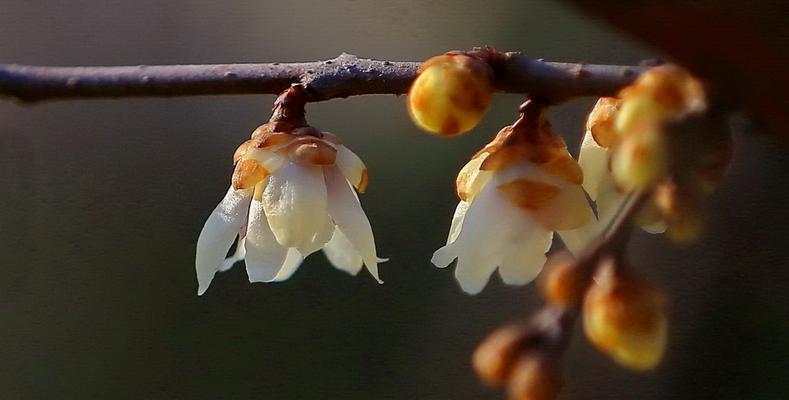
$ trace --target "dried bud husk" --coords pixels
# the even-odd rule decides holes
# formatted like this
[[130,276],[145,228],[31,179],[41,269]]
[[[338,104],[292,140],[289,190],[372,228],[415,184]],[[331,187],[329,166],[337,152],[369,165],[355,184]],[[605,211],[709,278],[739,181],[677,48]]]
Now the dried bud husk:
[[418,126],[429,132],[445,136],[454,136],[467,132],[476,126],[489,108],[493,91],[493,72],[490,66],[480,58],[460,53],[448,53],[428,59],[422,66],[409,91],[408,106],[411,117]]
[[245,159],[237,162],[232,178],[232,185],[235,190],[247,189],[253,187],[258,183],[264,180],[270,173],[261,165],[257,161],[250,159]]
[[600,350],[607,354],[615,361],[625,367],[636,370],[647,370],[656,367],[664,355],[667,339],[667,320],[664,309],[664,298],[661,293],[644,283],[620,271],[613,258],[604,258],[595,275],[594,282],[588,291],[584,301],[583,314],[584,330],[588,339]]
[[518,360],[513,370],[508,386],[509,399],[514,400],[554,400],[558,397],[562,384],[562,379],[561,374],[555,361],[547,357],[536,355],[527,355]]

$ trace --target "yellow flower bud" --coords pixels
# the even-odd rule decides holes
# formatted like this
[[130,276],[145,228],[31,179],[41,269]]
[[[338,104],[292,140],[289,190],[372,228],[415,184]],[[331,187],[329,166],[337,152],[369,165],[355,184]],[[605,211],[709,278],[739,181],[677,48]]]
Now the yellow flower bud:
[[667,321],[664,310],[664,299],[661,293],[644,283],[617,271],[613,259],[604,259],[595,276],[594,282],[588,291],[584,302],[583,313],[584,330],[588,339],[600,350],[604,352],[622,366],[637,370],[646,370],[654,368],[661,360],[665,351],[667,339]]
[[676,243],[685,244],[692,242],[700,236],[703,226],[700,201],[703,195],[700,187],[696,188],[698,192],[691,192],[682,188],[673,182],[666,182],[657,186],[653,196],[655,205],[660,211],[667,225],[667,233],[670,239]]
[[487,63],[478,58],[462,54],[446,54],[431,58],[423,64],[409,92],[408,107],[411,117],[418,126],[427,131],[446,136],[458,135],[473,129],[481,119],[489,107],[493,90],[493,72]]
[[589,274],[585,274],[575,266],[575,262],[570,255],[565,255],[559,254],[551,257],[548,261],[545,270],[541,275],[540,286],[544,297],[552,304],[566,306],[574,306],[580,303],[583,297],[586,285],[589,278]]
[[547,358],[538,356],[525,356],[514,366],[511,378],[508,385],[509,398],[512,400],[553,400],[558,397],[562,384],[562,378],[555,362]]
[[702,84],[685,70],[676,66],[667,65],[653,68],[643,73],[635,82],[620,93],[622,100],[621,108],[617,117],[616,126],[619,131],[626,134],[633,129],[639,129],[643,126],[661,123],[668,119],[680,117],[692,112],[703,111],[706,107],[705,95]]
[[528,325],[517,323],[499,328],[491,334],[481,343],[473,354],[472,363],[478,375],[487,383],[491,385],[502,385],[509,380],[513,366],[518,357],[525,351],[530,339]]
[[633,190],[654,184],[666,174],[667,166],[665,142],[662,132],[657,129],[644,129],[636,133],[631,133],[624,137],[615,150],[611,159],[611,170],[618,185],[626,191]]

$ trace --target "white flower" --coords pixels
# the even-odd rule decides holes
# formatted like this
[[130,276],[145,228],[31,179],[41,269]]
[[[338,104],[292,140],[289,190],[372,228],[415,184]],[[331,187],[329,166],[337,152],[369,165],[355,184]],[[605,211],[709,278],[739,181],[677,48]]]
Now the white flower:
[[573,229],[585,224],[592,218],[591,210],[581,187],[582,175],[579,167],[567,152],[564,142],[545,124],[540,124],[540,133],[529,136],[517,125],[504,128],[495,140],[473,158],[459,173],[457,183],[458,194],[461,199],[454,215],[446,245],[435,252],[431,261],[439,268],[445,268],[457,258],[455,275],[464,291],[471,294],[480,293],[497,267],[503,282],[514,285],[523,285],[533,280],[540,272],[546,260],[545,254],[551,246],[554,231]]
[[[216,272],[228,269],[237,261],[244,260],[250,282],[269,282],[286,280],[293,274],[306,256],[321,249],[335,267],[354,275],[365,265],[372,276],[381,284],[378,274],[378,259],[371,227],[352,186],[363,192],[367,182],[367,172],[363,162],[332,135],[309,127],[296,129],[291,132],[272,132],[266,124],[254,132],[251,140],[243,144],[236,153],[236,169],[233,176],[233,185],[208,219],[198,239],[196,257],[196,268],[198,283],[198,295],[202,295],[209,286]],[[238,236],[237,253],[226,259],[226,254]]]
[[[578,162],[584,173],[583,187],[596,206],[597,214],[597,220],[573,231],[563,232],[562,238],[565,244],[571,252],[576,253],[582,251],[601,234],[627,199],[628,192],[620,187],[617,183],[611,168],[611,155],[619,141],[619,135],[615,126],[615,122],[619,114],[621,100],[614,98],[604,97],[599,99],[589,116],[586,125],[586,132],[582,142]],[[663,233],[666,229],[666,224],[654,208],[654,204],[648,203],[639,215],[638,222],[644,230],[650,233]]]

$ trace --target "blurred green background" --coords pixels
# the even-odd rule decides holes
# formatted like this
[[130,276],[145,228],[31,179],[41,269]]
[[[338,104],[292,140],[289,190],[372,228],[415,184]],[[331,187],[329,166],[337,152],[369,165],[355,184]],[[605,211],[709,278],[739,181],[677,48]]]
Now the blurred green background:
[[[456,200],[453,190],[454,175],[474,151],[514,118],[521,97],[497,94],[491,112],[473,133],[450,141],[423,134],[410,123],[402,96],[368,96],[309,105],[308,118],[313,125],[335,133],[367,162],[371,174],[370,189],[361,199],[375,231],[380,255],[392,259],[381,267],[382,287],[364,272],[354,279],[330,267],[320,253],[310,257],[292,279],[282,284],[248,284],[242,267],[217,276],[206,295],[197,298],[193,259],[196,239],[204,221],[229,186],[232,152],[268,115],[273,96],[240,96],[52,102],[26,107],[0,101],[0,337],[0,396],[4,399],[86,398],[137,399],[457,399],[502,398],[502,394],[480,384],[470,367],[470,356],[477,343],[496,326],[534,311],[540,302],[534,287],[510,288],[495,279],[480,296],[462,294],[449,269],[439,271],[428,262],[433,251],[443,244]],[[603,63],[633,63],[659,55],[564,4],[544,1],[350,1],[80,0],[70,1],[0,0],[0,63],[87,65],[309,61],[334,57],[344,51],[361,56],[397,60],[420,60],[447,50],[489,45],[551,60]],[[565,358],[565,399],[784,399],[789,388],[789,252],[786,247],[789,158],[782,147],[763,138],[739,134],[733,167],[721,190],[709,199],[707,237],[696,245],[678,250],[664,238],[638,234],[631,250],[633,267],[670,294],[671,342],[667,360],[653,373],[637,374],[619,368],[589,347],[579,330]],[[592,98],[555,108],[553,123],[575,150]]]

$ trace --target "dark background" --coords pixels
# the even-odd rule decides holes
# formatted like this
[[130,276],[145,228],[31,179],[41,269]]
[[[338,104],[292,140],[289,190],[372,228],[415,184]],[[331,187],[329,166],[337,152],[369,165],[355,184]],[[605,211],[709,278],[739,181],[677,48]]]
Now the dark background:
[[[309,122],[334,133],[366,161],[371,173],[370,189],[361,199],[375,231],[380,255],[392,259],[381,267],[382,287],[364,272],[354,279],[330,267],[320,254],[312,255],[288,283],[248,285],[243,267],[218,275],[205,296],[195,297],[194,248],[201,225],[228,187],[233,151],[268,114],[273,96],[234,96],[167,99],[132,99],[53,102],[27,107],[0,102],[0,396],[5,399],[87,398],[138,399],[324,399],[467,399],[503,397],[479,383],[469,365],[471,351],[490,330],[539,307],[535,287],[511,288],[495,280],[480,296],[462,294],[450,270],[435,269],[428,260],[444,241],[456,200],[453,190],[454,175],[472,153],[514,117],[520,96],[496,95],[491,112],[474,132],[458,139],[444,140],[421,133],[410,123],[402,97],[369,96],[309,105]],[[0,0],[0,62],[57,65],[98,65],[302,61],[331,58],[344,51],[362,56],[399,60],[421,60],[444,51],[486,45],[558,61],[630,63],[660,55],[566,5],[537,1],[479,2],[441,1],[236,1]],[[670,295],[670,349],[664,362],[654,373],[638,374],[623,370],[589,347],[579,330],[565,359],[565,399],[783,399],[789,387],[789,250],[786,246],[789,225],[786,146],[754,135],[736,134],[736,157],[724,185],[708,202],[709,230],[702,242],[678,249],[664,238],[639,233],[631,249],[633,267]],[[575,150],[592,98],[555,108],[553,122]]]

